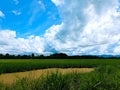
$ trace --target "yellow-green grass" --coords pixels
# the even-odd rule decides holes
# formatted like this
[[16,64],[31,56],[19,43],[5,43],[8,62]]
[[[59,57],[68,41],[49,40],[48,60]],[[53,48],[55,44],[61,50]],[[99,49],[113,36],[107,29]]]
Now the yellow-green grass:
[[41,76],[37,79],[31,80],[33,79],[29,78],[26,77],[18,80],[14,83],[10,85],[2,84],[0,84],[0,90],[120,90],[120,67],[109,65],[105,66],[101,66],[97,67],[94,71],[87,73],[78,73],[74,72],[63,74],[62,74],[59,72],[52,72],[46,75]]
[[45,69],[35,70],[23,72],[11,73],[5,74],[1,74],[0,77],[0,82],[2,82],[4,84],[9,84],[7,85],[15,83],[15,81],[20,79],[25,78],[36,79],[42,76],[44,76],[50,73],[59,72],[63,74],[72,73],[72,72],[85,73],[90,72],[94,70],[94,68],[63,68],[65,69],[59,68],[52,68],[48,69]]

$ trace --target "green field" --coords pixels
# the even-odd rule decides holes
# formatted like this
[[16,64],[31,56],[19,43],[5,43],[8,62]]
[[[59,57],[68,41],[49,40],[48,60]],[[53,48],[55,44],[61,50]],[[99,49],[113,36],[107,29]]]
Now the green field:
[[5,85],[1,83],[0,86],[0,90],[120,90],[120,60],[118,59],[87,59],[81,60],[77,59],[71,60],[73,59],[61,59],[63,60],[57,59],[45,59],[41,60],[0,60],[0,71],[1,75],[3,73],[14,72],[32,70],[36,69],[53,68],[67,68],[86,67],[90,67],[95,68],[95,70],[91,72],[87,73],[80,73],[74,72],[66,74],[62,74],[59,72],[50,73],[46,76],[44,76],[34,80],[32,80],[29,78],[24,78],[17,81],[14,84],[10,85]]
[[27,60],[28,59],[24,60],[18,60],[14,59],[16,60],[0,60],[0,74],[5,73],[17,72],[24,71],[39,69],[52,68],[73,68],[73,67],[77,68],[86,67],[91,68],[89,67],[94,67],[109,65],[119,66],[120,64],[120,60],[118,59],[73,59],[75,60],[71,59],[47,59],[33,60],[35,59]]

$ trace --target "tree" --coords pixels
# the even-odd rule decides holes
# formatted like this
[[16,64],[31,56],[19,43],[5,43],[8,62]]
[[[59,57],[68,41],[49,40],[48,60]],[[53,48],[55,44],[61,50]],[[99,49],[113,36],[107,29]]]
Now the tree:
[[35,58],[35,56],[33,52],[31,55],[31,58]]
[[55,58],[63,58],[67,57],[67,54],[63,53],[58,53],[50,55],[50,57]]

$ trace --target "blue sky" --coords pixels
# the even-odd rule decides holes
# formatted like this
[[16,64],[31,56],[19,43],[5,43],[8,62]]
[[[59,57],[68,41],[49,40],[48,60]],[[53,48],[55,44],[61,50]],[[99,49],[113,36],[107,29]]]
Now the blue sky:
[[58,11],[55,5],[49,0],[5,0],[0,2],[0,9],[4,14],[5,15],[3,19],[1,21],[1,28],[4,29],[9,28],[16,31],[17,33],[17,37],[25,37],[32,34],[36,35],[40,35],[44,34],[46,29],[47,29],[51,26],[55,24],[59,24],[60,23],[60,19]]
[[0,1],[0,53],[7,54],[5,53],[14,54],[20,54],[35,53],[47,55],[58,52],[62,52],[67,54],[70,55],[101,55],[105,54],[110,55],[119,55],[120,53],[120,14],[119,9],[120,5],[119,0],[4,0]]

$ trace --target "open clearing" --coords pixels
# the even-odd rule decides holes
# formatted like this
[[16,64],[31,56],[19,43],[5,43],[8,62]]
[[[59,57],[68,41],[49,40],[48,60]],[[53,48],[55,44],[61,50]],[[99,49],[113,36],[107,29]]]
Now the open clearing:
[[11,84],[15,82],[16,80],[21,79],[25,77],[26,79],[26,77],[31,79],[35,79],[40,77],[41,76],[46,75],[53,72],[59,72],[63,74],[67,73],[76,72],[81,73],[85,73],[90,72],[94,70],[94,68],[63,68],[65,69],[61,68],[48,68],[50,69],[45,69],[35,70],[23,72],[11,73],[5,74],[1,74],[0,77],[0,82],[4,83],[5,84]]

